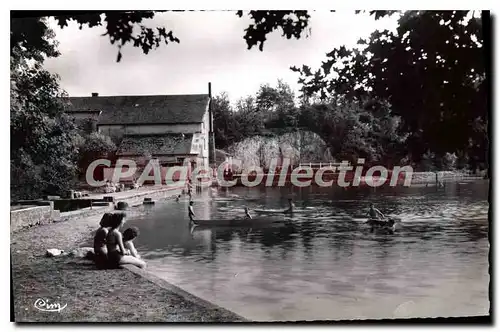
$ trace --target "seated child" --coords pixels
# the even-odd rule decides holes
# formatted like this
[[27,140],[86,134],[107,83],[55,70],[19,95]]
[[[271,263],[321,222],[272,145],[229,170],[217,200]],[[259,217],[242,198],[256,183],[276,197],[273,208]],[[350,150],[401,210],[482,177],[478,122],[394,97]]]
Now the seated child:
[[[125,248],[124,242],[131,242],[137,234],[137,230],[134,237],[134,231],[127,231],[127,237],[128,241],[124,241],[124,236],[119,230],[121,226],[125,223],[126,214],[122,213],[115,213],[110,223],[110,229],[106,238],[106,244],[108,252],[108,267],[113,268],[118,268],[123,265],[130,264],[134,265],[140,268],[144,268],[147,265],[144,261],[131,255],[131,250]],[[134,253],[138,254],[130,243],[126,246],[129,248],[133,248]]]
[[126,229],[123,233],[123,241],[125,249],[129,251],[127,252],[132,256],[137,258],[140,259],[140,255],[137,252],[133,243],[133,240],[139,235],[139,231],[137,227],[133,227]]

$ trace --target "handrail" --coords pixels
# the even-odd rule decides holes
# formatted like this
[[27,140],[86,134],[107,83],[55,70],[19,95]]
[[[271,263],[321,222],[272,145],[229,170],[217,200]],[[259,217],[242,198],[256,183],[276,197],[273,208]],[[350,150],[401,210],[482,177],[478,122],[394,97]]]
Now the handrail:
[[320,169],[323,166],[330,166],[328,167],[337,166],[341,166],[342,164],[343,163],[334,162],[330,162],[326,163],[326,162],[313,163],[309,162],[311,163],[299,163],[298,167],[307,166],[308,166],[312,168],[314,166],[319,166]]

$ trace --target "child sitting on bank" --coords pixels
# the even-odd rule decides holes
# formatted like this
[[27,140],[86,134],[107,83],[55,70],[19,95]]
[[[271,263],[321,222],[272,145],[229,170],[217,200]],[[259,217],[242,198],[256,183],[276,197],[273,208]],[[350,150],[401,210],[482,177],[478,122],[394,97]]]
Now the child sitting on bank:
[[[125,241],[123,235],[119,230],[125,222],[126,218],[126,213],[115,213],[113,218],[111,220],[110,229],[106,238],[106,244],[108,252],[108,266],[111,268],[118,268],[123,265],[130,264],[134,265],[140,268],[146,267],[146,263],[142,260],[131,255],[131,250],[125,248],[124,242],[129,242],[134,238],[134,231],[127,231],[127,237],[128,241]],[[132,248],[130,242],[127,247]],[[134,248],[135,255],[137,253]],[[138,234],[137,230],[135,234]]]
[[133,240],[139,235],[139,231],[137,227],[133,227],[126,229],[123,233],[123,240],[125,249],[128,251],[127,253],[134,257],[139,259],[141,258],[136,249],[133,243]]

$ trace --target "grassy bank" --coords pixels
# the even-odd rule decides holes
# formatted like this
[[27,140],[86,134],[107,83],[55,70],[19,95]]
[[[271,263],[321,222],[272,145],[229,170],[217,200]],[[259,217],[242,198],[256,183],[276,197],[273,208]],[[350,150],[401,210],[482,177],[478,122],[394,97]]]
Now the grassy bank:
[[[45,258],[45,249],[54,248],[69,250],[74,249],[89,240],[99,221],[101,215],[84,218],[40,226],[11,235],[11,250],[15,321],[20,322],[229,322],[245,321],[242,317],[228,311],[197,300],[175,290],[175,287],[164,287],[127,269],[111,270],[97,270],[92,263],[83,259],[68,257]],[[61,312],[44,312],[35,308],[34,303],[39,297],[53,303],[68,304]]]

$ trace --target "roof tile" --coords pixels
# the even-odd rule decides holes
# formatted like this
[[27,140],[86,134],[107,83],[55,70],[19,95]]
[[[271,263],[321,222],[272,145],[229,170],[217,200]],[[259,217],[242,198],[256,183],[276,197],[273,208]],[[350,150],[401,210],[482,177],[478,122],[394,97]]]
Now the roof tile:
[[98,125],[115,124],[119,125],[128,124],[163,124],[186,123],[199,123],[203,122],[203,117],[208,107],[210,97],[206,94],[200,94],[196,95],[163,95],[141,96],[108,96],[86,97],[69,97],[68,112],[97,111],[102,111],[98,121]]
[[149,135],[125,136],[122,140],[117,151],[117,156],[135,156],[149,154],[153,156],[158,155],[183,155],[190,154],[193,140],[193,134],[170,134],[168,135]]

